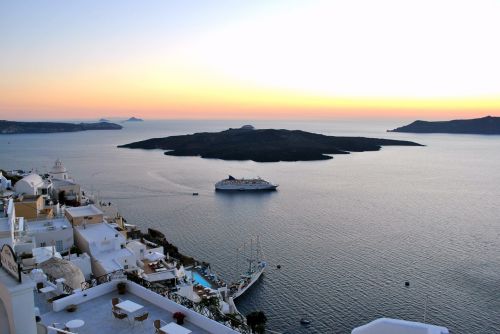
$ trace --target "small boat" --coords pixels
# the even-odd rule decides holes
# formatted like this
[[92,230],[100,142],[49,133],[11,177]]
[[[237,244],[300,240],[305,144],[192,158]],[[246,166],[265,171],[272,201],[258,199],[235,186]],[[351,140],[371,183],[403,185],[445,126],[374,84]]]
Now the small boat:
[[198,196],[200,194],[196,192],[195,192],[191,194],[194,196]]
[[303,325],[307,325],[311,324],[311,321],[309,319],[305,318],[301,318],[300,321],[301,324]]

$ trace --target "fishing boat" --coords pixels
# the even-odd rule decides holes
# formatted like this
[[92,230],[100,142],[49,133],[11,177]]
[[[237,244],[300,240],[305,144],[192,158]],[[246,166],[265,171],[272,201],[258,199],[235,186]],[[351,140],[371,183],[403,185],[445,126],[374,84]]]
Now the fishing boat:
[[230,294],[233,299],[237,298],[246,292],[261,276],[264,272],[268,264],[262,259],[262,252],[260,246],[259,238],[257,237],[256,241],[255,252],[253,248],[253,240],[251,240],[250,247],[250,255],[248,259],[248,269],[244,274],[240,275],[240,279],[236,282],[230,285]]

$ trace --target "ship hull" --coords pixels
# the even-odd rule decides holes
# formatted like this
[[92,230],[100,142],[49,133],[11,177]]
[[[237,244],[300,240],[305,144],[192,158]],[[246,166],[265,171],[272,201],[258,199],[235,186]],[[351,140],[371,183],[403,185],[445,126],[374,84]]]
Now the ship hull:
[[250,282],[245,287],[240,290],[237,291],[232,294],[233,299],[235,299],[242,295],[243,294],[249,289],[253,286],[254,283],[258,281],[258,280],[264,272],[266,267],[265,266],[261,268],[256,272],[252,275],[252,278]]
[[239,185],[216,185],[215,188],[216,191],[274,191],[276,190],[278,186],[274,185],[243,185],[245,186]]

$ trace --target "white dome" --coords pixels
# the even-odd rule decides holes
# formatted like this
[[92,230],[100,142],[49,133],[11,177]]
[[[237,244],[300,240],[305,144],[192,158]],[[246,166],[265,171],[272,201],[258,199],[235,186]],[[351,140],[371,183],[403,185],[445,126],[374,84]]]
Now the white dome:
[[78,289],[81,288],[81,283],[85,281],[85,278],[80,268],[71,262],[63,259],[52,257],[52,258],[40,264],[38,268],[42,269],[45,274],[48,274],[57,279],[60,278],[64,278],[66,284],[74,289]]
[[65,180],[69,179],[68,177],[67,170],[64,165],[60,159],[56,159],[55,163],[50,172],[51,177],[54,179]]
[[53,174],[66,173],[67,171],[67,170],[64,165],[60,159],[57,159],[55,162],[54,166],[52,168],[51,173]]

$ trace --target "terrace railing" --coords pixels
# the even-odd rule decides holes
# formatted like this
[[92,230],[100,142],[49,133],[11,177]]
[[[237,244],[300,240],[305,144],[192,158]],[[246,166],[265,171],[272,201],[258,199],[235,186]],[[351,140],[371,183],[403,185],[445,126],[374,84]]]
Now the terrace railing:
[[[66,284],[67,283],[62,282],[62,288],[64,293],[69,294],[73,294],[74,290],[73,288]],[[58,283],[56,278],[52,276],[49,274],[44,274],[47,276],[47,280],[53,284],[57,286]]]
[[86,281],[81,283],[81,289],[82,291],[96,286],[105,283],[115,280],[119,279],[123,279],[127,277],[126,276],[123,270],[118,270],[107,274],[96,277],[94,277]]

